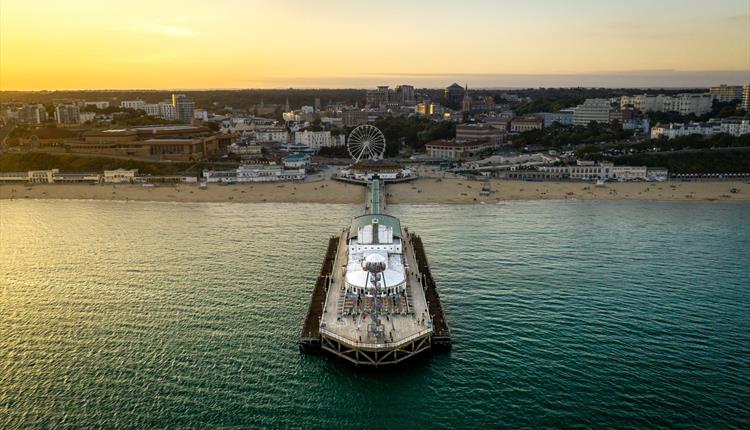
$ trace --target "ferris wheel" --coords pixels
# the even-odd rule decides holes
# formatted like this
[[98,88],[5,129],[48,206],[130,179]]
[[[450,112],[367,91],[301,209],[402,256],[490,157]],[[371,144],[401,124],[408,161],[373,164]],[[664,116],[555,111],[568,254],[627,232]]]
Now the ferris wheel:
[[356,163],[363,159],[377,160],[382,159],[386,148],[386,142],[383,133],[376,127],[369,125],[360,125],[353,130],[348,137],[347,148],[349,153]]

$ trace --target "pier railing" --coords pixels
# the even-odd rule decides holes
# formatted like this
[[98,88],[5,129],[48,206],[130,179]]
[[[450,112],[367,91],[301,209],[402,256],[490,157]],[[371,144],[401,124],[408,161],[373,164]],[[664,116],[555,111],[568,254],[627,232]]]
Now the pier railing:
[[433,329],[429,328],[420,331],[403,339],[393,342],[376,343],[360,342],[344,337],[324,328],[320,328],[320,332],[327,337],[334,339],[343,344],[362,349],[394,349],[418,339],[433,332]]
[[339,237],[330,237],[327,252],[312,294],[307,315],[300,338],[300,349],[319,347],[320,339],[319,326],[326,298],[328,280],[332,274],[339,241]]

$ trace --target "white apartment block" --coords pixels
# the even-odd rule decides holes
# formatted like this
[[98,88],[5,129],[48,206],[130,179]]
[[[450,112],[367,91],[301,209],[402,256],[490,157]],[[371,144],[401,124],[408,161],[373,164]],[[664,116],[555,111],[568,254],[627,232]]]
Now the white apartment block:
[[591,122],[608,123],[610,119],[610,114],[612,108],[609,100],[603,99],[586,99],[583,104],[579,105],[573,109],[575,114],[575,125],[581,125],[586,126]]
[[714,98],[716,100],[720,102],[729,102],[743,98],[742,97],[743,87],[738,85],[739,86],[730,86],[722,84],[722,85],[711,87],[709,92]]
[[80,110],[78,106],[74,104],[62,104],[56,106],[54,115],[57,123],[62,124],[76,124],[80,123]]
[[145,104],[143,108],[148,116],[159,117],[166,120],[177,120],[177,111],[175,107],[171,103],[165,102],[161,102],[157,104]]
[[310,131],[306,130],[301,132],[296,132],[294,136],[294,144],[304,145],[313,150],[318,150],[323,147],[341,146],[345,144],[345,139],[344,135],[332,136],[330,131]]
[[721,124],[717,122],[703,123],[698,123],[697,122],[685,124],[680,123],[658,124],[651,128],[651,138],[654,139],[664,137],[668,139],[673,139],[677,137],[693,135],[693,134],[704,135],[710,135],[721,132]]
[[672,96],[660,95],[645,95],[621,96],[620,101],[621,109],[629,105],[643,112],[664,112],[673,111],[683,115],[693,114],[700,115],[710,112],[713,104],[714,96],[710,94],[684,93]]
[[255,138],[256,142],[261,143],[287,143],[288,139],[288,133],[285,127],[274,127],[272,128],[260,128],[255,131]]
[[122,108],[140,110],[145,110],[146,103],[142,100],[122,100],[124,101],[120,101],[120,107]]
[[720,132],[730,134],[734,136],[739,136],[750,133],[750,118],[747,117],[743,118],[726,118],[722,120],[720,128]]

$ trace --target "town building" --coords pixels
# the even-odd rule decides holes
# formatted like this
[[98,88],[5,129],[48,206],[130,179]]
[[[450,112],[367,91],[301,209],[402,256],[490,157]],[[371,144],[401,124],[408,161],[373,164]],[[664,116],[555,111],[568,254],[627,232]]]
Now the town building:
[[463,100],[465,95],[465,91],[463,87],[462,87],[456,83],[454,83],[444,89],[444,98],[447,104],[454,107],[461,106]]
[[533,115],[535,116],[543,118],[543,123],[545,128],[550,126],[555,123],[558,123],[566,126],[575,124],[575,114],[574,110],[570,109],[566,109],[556,112],[542,112]]
[[193,113],[193,118],[197,120],[204,121],[208,121],[209,115],[209,114],[208,110],[204,109],[195,109]]
[[341,112],[342,123],[346,127],[354,127],[368,123],[368,112],[361,110],[346,110]]
[[94,112],[88,112],[84,111],[79,113],[79,121],[81,124],[89,122],[92,122],[96,120],[97,114]]
[[689,123],[671,123],[665,124],[659,123],[652,127],[650,135],[652,139],[662,138],[673,139],[677,137],[693,135],[712,135],[721,132],[721,122],[707,122],[705,123],[695,122]]
[[38,125],[47,121],[48,115],[45,107],[40,104],[25,104],[17,112],[17,121],[22,124],[34,125]]
[[120,108],[128,109],[141,110],[145,110],[146,103],[142,100],[122,100],[124,101],[120,101]]
[[664,101],[664,107],[663,111],[670,112],[677,112],[681,115],[695,114],[696,115],[702,115],[711,111],[713,106],[713,96],[709,94],[686,93],[671,97],[666,97]]
[[184,123],[188,123],[192,122],[194,115],[195,106],[195,102],[184,94],[172,94],[172,104],[174,108],[175,114],[175,119],[179,121]]
[[510,124],[512,120],[515,116],[515,113],[511,111],[504,112],[496,113],[488,115],[482,117],[483,121],[495,127],[506,131],[510,129]]
[[682,115],[687,115],[692,113],[696,115],[701,115],[711,111],[713,104],[714,96],[710,94],[686,93],[683,93],[672,96],[662,95],[652,95],[644,94],[640,95],[624,96],[620,97],[620,106],[623,108],[630,106],[642,112],[677,112]]
[[374,90],[368,90],[366,93],[366,102],[368,106],[375,107],[384,107],[389,101],[389,86],[379,86]]
[[244,142],[236,142],[231,144],[227,149],[228,153],[240,155],[240,159],[251,159],[260,157],[262,154],[262,146],[253,142],[242,141]]
[[750,117],[736,117],[724,118],[720,120],[713,120],[706,122],[676,123],[669,123],[665,124],[659,123],[655,126],[651,128],[651,138],[658,138],[663,137],[668,139],[672,139],[677,137],[693,135],[701,135],[708,136],[719,133],[726,133],[735,136],[739,136],[750,133]]
[[573,109],[575,118],[575,125],[580,125],[585,126],[592,122],[607,123],[610,121],[610,113],[612,109],[609,100],[603,99],[586,99],[583,104],[579,105]]
[[395,95],[396,101],[405,106],[414,106],[416,102],[414,88],[412,85],[398,85],[395,90]]
[[722,133],[726,133],[735,136],[739,136],[750,133],[750,115],[745,117],[735,117],[725,118],[721,120],[720,131]]
[[287,143],[289,134],[285,127],[264,127],[262,128],[257,128],[255,131],[255,138],[256,142],[261,143]]
[[750,113],[750,84],[746,84],[743,86],[743,90],[742,101],[740,107],[740,108],[745,110],[747,112],[745,113]]
[[54,116],[58,124],[80,124],[80,109],[77,105],[73,104],[61,104],[56,106],[55,107],[55,112]]
[[722,84],[718,86],[714,86],[710,88],[709,93],[713,96],[715,101],[722,102],[729,102],[743,98],[742,97],[743,91],[743,87],[738,85],[736,86]]
[[82,141],[71,141],[65,143],[64,150],[74,153],[79,153],[135,157],[177,161],[194,161],[206,159],[218,153],[220,147],[228,147],[231,143],[233,136],[217,135],[206,128],[184,125],[169,125],[167,126],[143,126],[124,129],[94,130],[84,133]]
[[303,145],[314,151],[316,151],[323,147],[342,146],[345,142],[345,135],[332,136],[330,131],[314,131],[304,130],[306,131],[296,132],[294,136],[294,144]]
[[442,117],[445,113],[445,108],[441,105],[437,103],[429,101],[425,101],[418,103],[415,107],[415,111],[418,115],[429,116],[433,116]]
[[513,133],[520,133],[533,130],[541,130],[544,126],[544,118],[538,116],[532,115],[526,115],[528,116],[514,117],[510,122],[510,131]]
[[443,139],[429,142],[425,145],[427,157],[431,159],[440,160],[458,160],[465,159],[483,152],[493,150],[498,146],[485,140],[462,141],[455,139]]
[[505,130],[500,128],[495,127],[489,124],[481,123],[477,124],[460,124],[456,126],[456,140],[463,141],[485,140],[496,147],[500,145],[504,142],[505,134]]

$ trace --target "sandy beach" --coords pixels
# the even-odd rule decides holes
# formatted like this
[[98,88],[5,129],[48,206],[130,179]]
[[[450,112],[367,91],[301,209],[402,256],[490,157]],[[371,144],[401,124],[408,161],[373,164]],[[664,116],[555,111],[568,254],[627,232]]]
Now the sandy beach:
[[[733,201],[750,202],[750,184],[738,181],[635,183],[609,183],[603,186],[577,182],[552,182],[490,181],[491,193],[487,196],[481,196],[482,182],[458,179],[447,179],[423,178],[412,182],[388,185],[386,191],[388,204],[479,204],[510,200],[630,200],[667,201]],[[330,180],[324,180],[319,182],[218,185],[212,184],[203,190],[196,185],[165,185],[149,188],[138,185],[84,185],[50,184],[41,185],[9,184],[0,185],[0,199],[74,199],[197,202],[256,202],[327,203],[358,204],[364,202],[365,190],[363,186]]]

